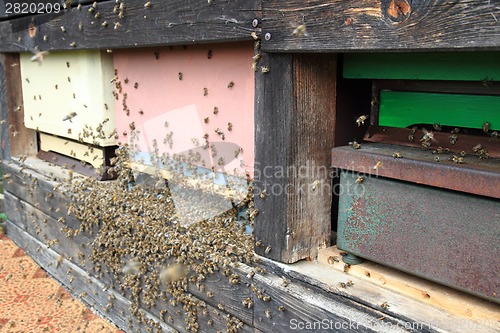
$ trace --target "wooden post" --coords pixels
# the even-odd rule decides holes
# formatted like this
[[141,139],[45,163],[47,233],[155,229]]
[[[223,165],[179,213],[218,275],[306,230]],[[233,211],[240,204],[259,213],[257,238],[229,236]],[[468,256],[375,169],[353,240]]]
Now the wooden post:
[[255,141],[256,145],[255,174],[255,203],[259,213],[255,220],[256,252],[271,259],[289,263],[305,258],[316,257],[318,249],[329,246],[331,224],[332,183],[328,153],[334,145],[335,104],[336,100],[336,56],[329,54],[264,54],[260,65],[269,67],[269,73],[263,75],[259,69],[256,79]]
[[37,152],[37,144],[36,133],[34,130],[28,129],[24,126],[24,115],[22,91],[19,56],[18,54],[4,54],[2,57],[3,66],[0,72],[0,84],[2,87],[0,91],[0,103],[1,115],[0,120],[7,121],[2,125],[1,139],[2,159],[6,160],[12,156],[29,155],[35,155]]

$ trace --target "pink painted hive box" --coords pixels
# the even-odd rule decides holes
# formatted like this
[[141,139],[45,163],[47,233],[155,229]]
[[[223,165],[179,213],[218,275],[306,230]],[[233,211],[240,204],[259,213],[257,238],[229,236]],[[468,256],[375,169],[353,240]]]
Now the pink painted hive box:
[[197,156],[197,158],[184,159],[188,164],[225,173],[244,177],[246,171],[253,171],[254,149],[254,72],[252,68],[253,45],[248,43],[239,44],[182,46],[157,49],[117,50],[113,52],[118,87],[115,91],[117,99],[116,108],[117,130],[120,143],[128,143],[134,147],[134,162],[144,165],[159,164],[160,169],[164,166],[162,162],[183,156]]

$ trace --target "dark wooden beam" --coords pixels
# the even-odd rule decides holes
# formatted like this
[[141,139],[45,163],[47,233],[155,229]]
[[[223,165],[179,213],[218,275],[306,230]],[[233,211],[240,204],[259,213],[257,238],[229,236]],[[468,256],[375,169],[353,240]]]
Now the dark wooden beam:
[[256,252],[271,259],[289,263],[305,258],[313,258],[319,248],[327,246],[330,238],[332,188],[327,155],[334,143],[336,67],[336,57],[332,55],[317,55],[265,54],[260,64],[269,68],[269,74],[257,74],[256,81],[255,141],[256,157],[255,161],[256,199],[256,206],[259,211],[255,221],[255,239],[263,245],[256,247]]
[[5,98],[2,102],[2,115],[6,114],[7,116],[5,124],[3,124],[3,130],[8,133],[8,140],[7,135],[3,134],[2,141],[2,150],[4,145],[10,148],[10,156],[31,155],[35,155],[37,151],[37,140],[35,130],[27,129],[24,125],[24,114],[19,56],[18,54],[5,54],[2,56],[3,60],[4,82],[2,82],[2,89],[4,89]]
[[500,1],[496,0],[479,2],[470,0],[459,1],[455,0],[365,0],[361,1],[345,0],[326,1],[322,0],[294,0],[290,1],[270,0],[263,2],[263,15],[262,34],[269,37],[261,43],[263,50],[270,52],[307,51],[323,52],[327,51],[334,52],[360,50],[372,51],[383,50],[397,50],[401,51],[425,50],[478,49],[500,49]]
[[66,10],[63,15],[45,14],[17,18],[9,21],[0,22],[0,52],[34,51],[36,46],[41,50],[88,49],[103,49],[182,44],[251,40],[250,32],[255,29],[251,23],[260,14],[260,1],[256,0],[249,1],[239,0],[197,1],[193,0],[153,1],[151,7],[145,7],[146,0],[129,0],[124,3],[123,18],[119,18],[119,11],[113,9],[119,5],[114,1],[100,2],[92,13],[88,11],[92,5],[83,5],[79,11],[76,7]]

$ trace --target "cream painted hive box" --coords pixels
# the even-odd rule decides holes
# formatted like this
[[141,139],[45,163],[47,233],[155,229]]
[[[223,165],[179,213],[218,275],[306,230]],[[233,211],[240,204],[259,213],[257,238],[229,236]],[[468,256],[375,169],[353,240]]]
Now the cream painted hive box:
[[58,147],[53,138],[45,134],[62,137],[66,146],[69,139],[96,146],[105,147],[115,145],[116,141],[114,133],[116,128],[114,107],[113,86],[110,81],[114,78],[113,60],[111,55],[97,50],[84,51],[54,52],[45,56],[42,62],[31,62],[32,54],[25,53],[20,56],[25,120],[25,126],[41,132],[42,148],[50,142],[51,150],[64,154],[65,147]]

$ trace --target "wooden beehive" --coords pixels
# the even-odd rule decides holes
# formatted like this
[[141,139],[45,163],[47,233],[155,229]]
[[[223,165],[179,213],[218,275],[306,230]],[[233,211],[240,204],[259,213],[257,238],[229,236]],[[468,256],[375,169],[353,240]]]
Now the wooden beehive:
[[[24,53],[20,56],[25,123],[26,127],[49,134],[103,147],[115,145],[116,140],[112,133],[115,127],[113,87],[110,83],[113,77],[113,69],[112,56],[97,50],[54,52],[47,55],[41,62],[31,61],[32,54]],[[102,132],[101,136],[96,136],[96,129],[102,124]],[[94,135],[84,135],[84,131],[94,133]],[[51,150],[58,151],[58,147],[52,147]]]
[[[185,47],[179,46],[162,49],[123,50],[114,52],[114,62],[120,81],[119,101],[116,105],[117,119],[117,130],[120,141],[135,144],[135,161],[141,164],[150,164],[152,154],[172,158],[175,154],[186,155],[200,153],[201,159],[187,163],[210,170],[212,167],[221,173],[244,176],[246,170],[252,170],[254,157],[254,112],[254,73],[251,67],[253,51],[253,44],[245,44],[194,46]],[[131,128],[135,131],[135,135],[130,135]],[[208,149],[202,148],[209,141]]]

